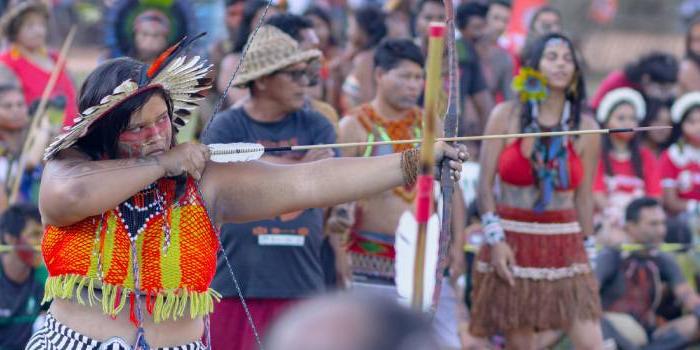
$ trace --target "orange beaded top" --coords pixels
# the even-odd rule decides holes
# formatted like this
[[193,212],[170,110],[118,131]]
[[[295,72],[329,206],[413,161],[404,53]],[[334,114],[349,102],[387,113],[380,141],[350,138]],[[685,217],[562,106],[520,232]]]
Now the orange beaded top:
[[[219,245],[215,229],[211,223],[196,184],[192,178],[188,178],[182,195],[175,201],[175,179],[162,179],[116,208],[65,227],[47,225],[42,242],[42,252],[49,274],[46,284],[44,302],[57,298],[66,299],[74,298],[81,304],[101,303],[105,314],[116,316],[129,302],[132,321],[136,322],[134,302],[135,291],[145,296],[146,308],[154,317],[155,322],[182,317],[188,307],[191,318],[205,315],[213,311],[213,301],[221,297],[209,287],[216,271],[216,255]],[[83,288],[87,288],[87,300],[84,299]]]

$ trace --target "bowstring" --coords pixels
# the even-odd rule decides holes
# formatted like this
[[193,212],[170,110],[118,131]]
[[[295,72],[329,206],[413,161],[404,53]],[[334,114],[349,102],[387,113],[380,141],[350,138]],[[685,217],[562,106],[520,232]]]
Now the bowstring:
[[[222,94],[218,99],[211,117],[208,122],[202,134],[206,134],[214,120],[228,94],[234,80],[240,69],[246,57],[249,48],[266,17],[268,11],[272,3],[272,0],[268,0],[262,15],[258,21],[248,41],[242,51],[240,59]],[[257,345],[260,350],[264,350],[260,336],[242,292],[238,279],[237,279],[232,266],[224,249],[221,236],[221,230],[217,229],[220,232],[217,238],[222,256],[223,256],[229,273],[233,281],[240,301],[245,313],[248,322],[252,330]],[[200,193],[200,198],[204,199],[200,189],[201,186],[197,186]],[[216,227],[212,221],[212,227]],[[210,342],[207,346],[211,347]]]

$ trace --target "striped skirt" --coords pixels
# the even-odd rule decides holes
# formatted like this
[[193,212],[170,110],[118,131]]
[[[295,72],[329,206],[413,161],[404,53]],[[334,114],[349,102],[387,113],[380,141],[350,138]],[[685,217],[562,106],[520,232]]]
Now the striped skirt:
[[[67,350],[131,350],[132,346],[128,344],[122,339],[116,337],[104,342],[100,342],[83,335],[62,324],[49,313],[43,327],[33,335],[26,347],[25,350],[45,350],[43,349]],[[203,350],[208,348],[202,342],[198,341],[181,346],[162,348],[160,349],[175,350]]]
[[506,240],[513,251],[516,263],[510,268],[516,282],[513,288],[496,275],[490,263],[491,255],[489,246],[482,247],[474,268],[474,287],[472,293],[473,306],[471,312],[470,333],[481,337],[518,330],[540,331],[550,329],[568,329],[574,320],[597,320],[601,314],[598,287],[583,245],[583,236],[574,210],[560,210],[537,213],[530,210],[500,207],[497,211],[506,234]]

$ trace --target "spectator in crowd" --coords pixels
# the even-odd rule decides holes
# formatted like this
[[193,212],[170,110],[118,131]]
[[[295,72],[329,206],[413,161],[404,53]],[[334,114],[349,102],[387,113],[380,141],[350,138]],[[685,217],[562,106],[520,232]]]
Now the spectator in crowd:
[[[487,140],[482,143],[478,198],[486,244],[480,250],[474,273],[473,299],[470,331],[472,335],[482,338],[504,333],[509,349],[534,349],[536,340],[535,330],[541,331],[561,329],[566,331],[577,349],[601,349],[603,345],[599,322],[600,304],[595,280],[584,245],[584,238],[594,234],[592,184],[600,152],[600,136],[588,135],[575,138],[542,138]],[[552,33],[539,38],[532,45],[524,62],[526,67],[540,71],[547,83],[539,85],[541,100],[534,101],[530,89],[520,91],[528,102],[507,101],[496,107],[489,118],[485,134],[504,134],[545,130],[584,130],[598,128],[595,120],[583,112],[585,86],[580,65],[572,42],[566,36]]]
[[495,101],[500,102],[513,98],[513,92],[511,85],[514,67],[513,60],[509,52],[498,44],[498,39],[502,36],[506,29],[510,19],[511,9],[511,4],[509,0],[494,0],[490,2],[486,18],[486,26],[483,36],[476,44],[477,51],[479,54],[481,66],[485,79]]
[[526,55],[525,50],[527,50],[536,39],[544,35],[551,33],[563,33],[562,17],[561,13],[555,6],[543,5],[534,12],[529,22],[527,34],[525,39],[525,43],[518,53],[514,56],[514,74],[518,73],[521,66],[521,58]]
[[32,334],[33,324],[40,313],[44,290],[45,274],[38,268],[41,264],[41,256],[36,250],[42,236],[42,230],[40,212],[34,204],[20,204],[11,206],[5,210],[0,218],[0,242],[12,249],[0,254],[0,349],[15,350],[24,349]]
[[[622,252],[619,248],[605,247],[596,258],[596,275],[599,282],[602,305],[605,312],[602,323],[606,338],[613,338],[620,350],[645,349],[685,349],[691,341],[698,339],[698,319],[700,315],[700,298],[685,279],[673,255],[659,251],[659,244],[663,243],[666,233],[666,215],[660,203],[655,198],[643,197],[630,202],[625,211],[625,231],[632,242],[641,245],[641,249],[630,252]],[[667,324],[660,323],[657,308],[664,292],[670,292],[689,314],[673,320],[666,320]]]
[[340,294],[325,296],[307,301],[296,306],[283,316],[271,331],[265,348],[272,350],[430,350],[440,348],[430,330],[430,321],[422,314],[416,313],[397,304],[395,300],[367,295]]
[[678,79],[680,94],[682,94],[693,91],[700,91],[700,16],[696,16],[690,23],[687,30],[685,44],[685,55],[680,64]]
[[[219,93],[224,92],[239,63],[241,55],[250,35],[259,22],[262,17],[268,2],[264,0],[251,0],[245,2],[245,6],[243,10],[243,18],[238,29],[234,45],[233,50],[224,57],[221,62],[216,81],[216,88]],[[232,105],[249,94],[247,89],[232,87],[228,90],[227,100],[227,105]],[[266,17],[280,12],[276,7],[272,6],[267,10]]]
[[563,29],[562,22],[562,16],[560,11],[556,7],[545,5],[538,8],[532,16],[528,28],[525,48],[536,39],[544,35],[551,33],[562,33]]
[[[301,49],[319,49],[320,41],[315,31],[313,22],[305,17],[288,13],[275,14],[267,20],[267,24],[277,27],[298,42]],[[330,287],[343,286],[342,280],[338,278],[343,275],[340,271],[346,271],[347,263],[343,263],[347,259],[341,235],[326,234],[321,249],[321,259],[326,277],[326,284]],[[315,97],[313,93],[319,90],[321,83],[321,62],[322,58],[310,60],[307,73],[309,81],[307,88],[307,101],[304,108],[312,110],[321,114],[332,124],[337,134],[339,117],[336,110],[330,105]],[[237,107],[243,106],[244,100],[238,102]]]
[[457,47],[460,69],[459,79],[462,108],[462,119],[459,124],[461,134],[481,134],[486,124],[488,116],[493,106],[493,100],[484,77],[480,60],[475,47],[476,43],[483,37],[486,24],[487,7],[477,2],[466,2],[459,5],[455,15],[456,26],[463,38],[457,42]]
[[[10,44],[7,50],[0,55],[0,63],[11,71],[19,82],[24,93],[25,101],[28,106],[39,100],[52,72],[56,67],[57,55],[51,51],[47,50],[47,43],[49,12],[45,4],[41,1],[30,0],[21,2],[7,10],[0,19],[0,27]],[[72,81],[64,68],[60,73],[54,89],[49,96],[54,99],[60,99],[64,105],[62,122],[65,126],[72,125],[77,112],[76,97]]]
[[415,42],[423,51],[424,55],[427,54],[429,35],[428,29],[431,22],[444,22],[446,17],[445,8],[444,3],[440,0],[420,0],[417,5],[415,10],[414,35]]
[[226,0],[225,5],[225,12],[224,21],[226,29],[226,36],[215,41],[208,49],[208,59],[214,66],[214,70],[217,71],[225,55],[233,51],[234,41],[238,36],[238,32],[240,28],[243,17],[243,12],[245,4],[245,0]]
[[168,40],[170,32],[170,20],[162,11],[154,9],[150,9],[139,14],[134,20],[134,41],[131,50],[128,55],[149,65],[168,47]]
[[[281,30],[298,42],[301,49],[319,49],[319,39],[315,32],[312,22],[308,19],[299,15],[287,13],[281,13],[270,16],[265,23],[274,26]],[[330,105],[317,98],[313,93],[319,90],[321,82],[321,58],[312,60],[309,63],[307,75],[309,79],[309,83],[307,86],[307,102],[306,107],[310,108],[320,113],[329,120],[337,131],[339,117],[337,111]],[[238,101],[235,106],[240,107],[246,102],[247,97]]]
[[636,61],[629,64],[622,70],[616,70],[610,73],[600,84],[591,102],[591,106],[594,110],[598,108],[603,98],[609,91],[622,87],[628,87],[633,88],[641,93],[646,98],[654,98],[666,101],[672,100],[676,96],[676,92],[678,72],[678,62],[676,58],[669,54],[660,52],[652,52],[641,57]]
[[383,9],[387,14],[386,22],[388,30],[387,36],[391,38],[411,38],[411,21],[413,17],[412,7],[414,2],[410,1],[394,0],[389,0],[384,3]]
[[[647,112],[645,118],[641,123],[640,126],[644,127],[649,126],[663,126],[672,127],[673,123],[671,117],[670,107],[669,102],[653,98],[647,99]],[[672,133],[672,129],[663,129],[642,133],[642,143],[646,148],[650,150],[658,157],[670,144]]]
[[373,62],[374,50],[379,43],[389,33],[385,22],[386,16],[380,7],[372,6],[365,6],[354,11],[349,19],[348,33],[349,49],[353,54],[351,69],[343,83],[342,88],[343,96],[341,100],[342,108],[341,112],[370,101],[375,94],[376,86],[373,78],[374,66]]
[[685,226],[698,228],[697,220],[700,216],[700,208],[698,204],[700,199],[700,92],[690,92],[676,100],[671,109],[671,115],[674,125],[674,131],[673,142],[669,148],[662,153],[659,161],[663,190],[663,205],[670,215],[672,220],[681,222]]
[[[249,52],[257,60],[246,60],[234,83],[250,90],[250,96],[242,105],[221,113],[201,138],[204,143],[254,142],[269,146],[326,144],[335,142],[334,128],[322,115],[303,107],[306,100],[305,90],[309,82],[309,61],[320,58],[320,51],[313,49],[302,49],[294,39],[273,25],[266,25],[259,31]],[[227,257],[235,267],[244,289],[243,294],[259,329],[263,332],[279,313],[300,299],[324,290],[324,277],[320,254],[323,237],[323,209],[306,209],[266,220],[237,224],[227,224],[222,227],[221,240]],[[223,256],[219,261],[213,287],[225,297],[216,305],[212,318],[212,343],[216,349],[254,349],[255,341],[236,291],[231,284]],[[281,164],[296,164],[332,157],[334,152],[327,150],[313,150],[262,156],[265,161]],[[230,339],[239,339],[237,344]]]
[[16,200],[20,202],[30,202],[36,204],[38,199],[38,190],[43,167],[42,162],[43,152],[50,138],[51,130],[48,118],[44,118],[42,122],[34,132],[35,142],[25,155],[21,154],[25,135],[29,127],[29,119],[27,107],[21,90],[17,85],[0,83],[0,181],[3,185],[0,191],[0,211],[5,209],[17,178],[20,157],[24,156],[24,173],[21,182],[17,188],[18,192]]
[[[374,60],[377,93],[373,100],[350,111],[341,121],[338,138],[340,142],[386,141],[419,138],[421,126],[421,111],[418,105],[418,99],[424,86],[424,57],[419,47],[407,39],[386,39],[375,49]],[[364,287],[386,290],[388,295],[396,295],[394,280],[394,236],[401,214],[412,207],[416,188],[403,186],[353,204],[348,204],[349,208],[346,212],[353,214],[348,249],[351,258],[352,276],[353,285],[357,288]],[[342,148],[341,155],[348,157],[360,157],[387,154],[399,152],[412,147],[411,145],[382,145],[377,146]],[[340,214],[334,210],[333,214]],[[338,219],[332,216],[331,220]]]
[[[615,235],[614,231],[621,232],[624,221],[624,210],[633,199],[644,196],[660,198],[662,193],[656,158],[651,151],[640,145],[640,135],[636,133],[616,133],[603,136],[601,159],[594,182],[593,187],[596,210],[605,228],[602,233],[606,243],[622,243],[624,239],[624,234]],[[597,119],[603,128],[636,128],[644,117],[646,112],[645,102],[641,94],[632,88],[620,88],[611,91],[604,97],[597,111]]]
[[331,67],[337,63],[337,58],[340,54],[338,46],[338,42],[333,31],[332,19],[330,13],[321,7],[316,6],[312,6],[304,12],[304,17],[311,21],[315,33],[318,38],[318,48],[323,54],[320,63],[319,82],[316,89],[312,89],[312,96],[316,99],[326,102],[332,106],[337,107],[338,97],[333,87],[337,81],[343,79],[336,74],[332,74],[334,70],[337,71],[337,68],[333,69]]

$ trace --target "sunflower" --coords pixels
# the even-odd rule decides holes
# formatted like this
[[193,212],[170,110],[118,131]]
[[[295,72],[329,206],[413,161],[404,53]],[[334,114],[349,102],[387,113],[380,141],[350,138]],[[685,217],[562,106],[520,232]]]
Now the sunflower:
[[513,79],[512,87],[519,95],[522,102],[530,101],[535,102],[544,100],[547,96],[547,92],[546,79],[542,73],[530,67],[522,67],[520,70],[518,75]]

